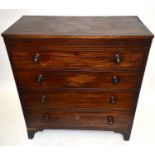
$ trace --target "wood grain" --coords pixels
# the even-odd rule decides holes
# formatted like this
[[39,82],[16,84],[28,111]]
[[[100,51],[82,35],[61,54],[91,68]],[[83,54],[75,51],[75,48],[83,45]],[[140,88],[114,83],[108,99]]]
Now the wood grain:
[[35,38],[39,37],[43,38],[48,36],[49,37],[59,36],[63,37],[78,36],[88,36],[86,37],[93,36],[98,36],[103,38],[106,37],[118,37],[116,38],[121,37],[127,36],[128,38],[131,37],[137,36],[142,37],[153,37],[152,33],[143,25],[138,17],[134,16],[121,16],[109,17],[111,16],[105,17],[96,17],[81,16],[79,17],[75,16],[71,17],[53,16],[46,17],[48,16],[24,16],[20,19],[13,25],[3,33],[3,36],[8,36],[6,37],[12,36],[21,37],[25,36],[31,38],[29,37],[33,37]]
[[[27,125],[30,127],[41,127],[45,129],[46,128],[76,128],[83,129],[81,128],[88,129],[95,129],[93,128],[100,129],[106,129],[117,130],[121,129],[122,130],[126,130],[129,128],[131,121],[131,117],[129,113],[116,113],[118,112],[112,113],[111,111],[107,112],[80,112],[60,111],[53,111],[50,109],[42,109],[26,108],[28,109],[24,109]],[[114,124],[109,126],[107,118],[108,116],[112,116],[114,119]],[[49,117],[47,122],[43,122],[45,121],[43,120],[45,115],[48,115]]]
[[[99,70],[108,69],[132,69],[133,67],[136,69],[143,68],[145,60],[146,55],[148,48],[142,49],[144,48],[104,48],[96,49],[91,48],[91,49],[87,48],[83,49],[84,48],[74,48],[76,49],[70,48],[65,48],[41,47],[14,47],[16,48],[11,48],[10,53],[14,66],[18,69],[26,68],[29,69],[101,69]],[[119,54],[120,58],[120,64],[116,64],[116,54]],[[37,62],[34,62],[34,58],[37,53],[39,55],[38,60]]]
[[[21,98],[23,105],[23,107],[32,108],[52,108],[60,110],[63,109],[74,109],[103,110],[114,110],[127,111],[131,112],[133,108],[133,106],[136,102],[137,98],[137,93],[133,92],[126,92],[122,91],[118,92],[112,91],[107,92],[101,91],[102,92],[90,91],[92,92],[86,91],[85,92],[78,90],[80,91],[75,90],[69,91],[71,90],[66,91],[60,90],[62,91],[44,91],[46,90],[40,91],[35,91],[23,90],[21,94]],[[111,103],[111,97],[114,97],[116,101],[115,103]],[[41,98],[45,96],[46,98],[44,102],[43,102]]]
[[[43,88],[47,89],[66,88],[92,88],[111,89],[115,89],[113,90],[120,89],[138,89],[140,85],[141,81],[141,72],[139,71],[134,71],[130,72],[126,71],[110,72],[99,72],[93,71],[95,72],[85,71],[34,71],[28,71],[25,70],[21,71],[16,71],[16,77],[18,82],[18,86],[20,87],[29,88],[34,88],[38,89]],[[113,84],[112,81],[113,76],[118,76],[119,80],[119,84]],[[42,82],[38,83],[37,80],[40,74],[43,78]]]

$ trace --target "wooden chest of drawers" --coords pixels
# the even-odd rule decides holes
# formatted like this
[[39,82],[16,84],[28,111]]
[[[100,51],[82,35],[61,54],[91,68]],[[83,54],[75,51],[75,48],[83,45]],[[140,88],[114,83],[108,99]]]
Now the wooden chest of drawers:
[[137,17],[128,16],[120,17],[62,17],[24,16],[2,34],[4,39],[14,75],[27,127],[28,137],[33,138],[35,132],[44,129],[81,129],[108,130],[118,132],[123,134],[125,140],[129,140],[138,99],[140,89],[148,55],[153,35],[142,23]]

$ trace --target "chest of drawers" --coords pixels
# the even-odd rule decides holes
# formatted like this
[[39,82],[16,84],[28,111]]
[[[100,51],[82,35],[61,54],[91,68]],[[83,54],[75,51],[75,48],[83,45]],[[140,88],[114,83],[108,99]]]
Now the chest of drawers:
[[103,130],[118,132],[123,134],[125,140],[129,140],[133,122],[143,76],[150,47],[153,36],[151,32],[145,27],[138,17],[127,16],[117,17],[68,17],[24,16],[2,34],[4,39],[12,68],[18,91],[27,127],[28,137],[33,139],[35,132],[45,129],[80,129]]

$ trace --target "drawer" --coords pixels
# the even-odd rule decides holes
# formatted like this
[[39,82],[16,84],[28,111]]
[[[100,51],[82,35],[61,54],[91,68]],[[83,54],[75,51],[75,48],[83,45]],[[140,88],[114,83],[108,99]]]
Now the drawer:
[[17,68],[38,69],[38,68],[45,69],[56,69],[54,68],[61,69],[85,69],[89,68],[94,69],[105,69],[110,68],[114,69],[129,68],[142,68],[145,62],[147,48],[102,48],[98,49],[94,48],[80,48],[82,49],[76,48],[63,48],[41,47],[14,47],[16,48],[12,48],[10,53],[13,65]]
[[16,80],[18,84],[19,87],[39,89],[44,88],[48,89],[67,88],[91,88],[112,89],[135,89],[139,88],[141,82],[142,76],[142,72],[138,71],[127,72],[127,71],[107,72],[101,72],[93,71],[95,72],[83,71],[25,71],[19,71],[19,70],[15,72]]
[[26,91],[22,91],[21,95],[20,95],[22,102],[23,107],[44,108],[48,108],[67,109],[89,109],[108,110],[114,110],[131,111],[133,107],[137,100],[136,93],[132,92],[123,92],[125,91],[117,92],[112,91],[106,92],[99,92],[95,91],[91,92],[81,91],[35,91],[28,91],[24,90]]
[[28,127],[34,127],[55,128],[68,128],[91,129],[123,129],[121,130],[127,129],[129,128],[131,121],[131,117],[129,113],[103,112],[90,112],[70,111],[53,111],[50,109],[36,109],[32,108],[30,109],[24,109],[26,122]]

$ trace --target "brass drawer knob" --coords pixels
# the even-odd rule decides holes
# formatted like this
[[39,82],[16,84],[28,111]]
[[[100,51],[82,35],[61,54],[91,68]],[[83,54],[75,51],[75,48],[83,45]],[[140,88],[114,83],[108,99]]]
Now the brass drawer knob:
[[47,100],[47,96],[46,95],[42,95],[41,98],[41,103],[45,103]]
[[32,59],[34,63],[38,63],[40,59],[40,55],[41,54],[37,53],[33,55]]
[[120,54],[115,54],[114,58],[114,62],[117,64],[120,64],[121,62],[121,58]]
[[113,125],[114,124],[114,120],[113,116],[108,116],[107,119],[109,125]]
[[37,78],[37,83],[42,83],[44,79],[43,76],[44,75],[38,75]]
[[109,99],[109,102],[112,104],[116,104],[117,100],[115,96],[111,96]]
[[112,77],[112,83],[114,84],[118,84],[120,81],[119,77],[115,75],[115,76]]
[[43,118],[43,122],[48,122],[49,120],[49,115],[48,114],[44,114]]

